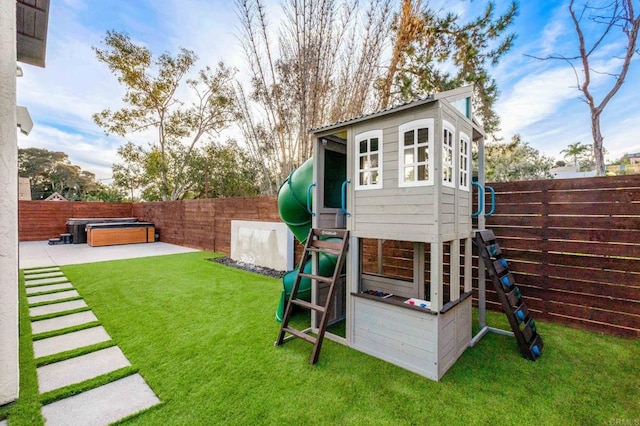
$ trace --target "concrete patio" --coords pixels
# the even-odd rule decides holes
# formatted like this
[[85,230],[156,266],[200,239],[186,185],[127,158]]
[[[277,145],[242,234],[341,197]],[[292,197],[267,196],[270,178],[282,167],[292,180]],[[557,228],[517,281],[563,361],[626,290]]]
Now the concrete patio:
[[157,242],[145,244],[135,244],[93,247],[83,244],[63,244],[49,245],[47,241],[37,241],[33,242],[19,242],[19,269],[88,263],[112,260],[156,256],[192,252],[199,250],[161,242]]

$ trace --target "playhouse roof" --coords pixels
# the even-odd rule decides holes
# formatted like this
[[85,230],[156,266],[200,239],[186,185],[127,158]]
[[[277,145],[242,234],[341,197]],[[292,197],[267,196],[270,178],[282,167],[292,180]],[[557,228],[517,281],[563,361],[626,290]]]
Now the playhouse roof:
[[430,103],[440,99],[447,98],[461,97],[461,95],[473,95],[473,86],[469,85],[460,88],[434,94],[430,94],[425,97],[394,105],[378,111],[361,115],[356,117],[338,121],[333,123],[316,128],[311,129],[309,133],[317,133],[335,129],[349,124],[353,124],[382,116],[418,106]]

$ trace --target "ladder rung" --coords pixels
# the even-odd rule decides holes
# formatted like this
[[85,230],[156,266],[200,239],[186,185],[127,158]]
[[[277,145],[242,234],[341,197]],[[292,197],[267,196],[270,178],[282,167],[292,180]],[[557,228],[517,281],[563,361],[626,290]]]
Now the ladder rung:
[[309,245],[311,247],[325,249],[335,250],[339,252],[341,251],[342,246],[342,242],[335,242],[319,240],[312,240]]
[[288,327],[283,327],[283,331],[287,332],[310,343],[315,344],[316,344],[317,339],[313,336],[307,334],[299,330]]
[[301,299],[292,299],[291,302],[292,303],[299,306],[309,309],[324,313],[325,312],[325,308],[323,306],[311,303]]
[[333,279],[332,277],[325,277],[311,274],[301,273],[298,275],[301,277],[305,277],[311,279],[316,280],[320,282],[330,283],[334,280]]
[[341,252],[341,250],[336,249],[322,248],[318,248],[311,247],[307,248],[307,251],[312,252],[326,253],[335,255],[339,255]]
[[321,237],[332,237],[343,238],[343,239],[348,235],[348,231],[344,229],[311,229],[312,235],[313,235]]

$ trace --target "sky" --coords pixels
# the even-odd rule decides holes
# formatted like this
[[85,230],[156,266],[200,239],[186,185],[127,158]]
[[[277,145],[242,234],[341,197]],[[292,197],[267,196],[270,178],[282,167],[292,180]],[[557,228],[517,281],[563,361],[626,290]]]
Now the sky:
[[[110,183],[112,164],[118,161],[116,150],[128,140],[144,145],[149,135],[135,135],[125,138],[105,134],[92,120],[92,114],[108,108],[119,108],[124,90],[104,64],[97,61],[91,47],[99,46],[108,30],[126,31],[136,43],[144,44],[156,55],[165,52],[175,53],[181,47],[195,51],[199,58],[196,69],[222,61],[237,68],[240,80],[249,73],[239,41],[239,23],[231,0],[55,0],[50,7],[45,69],[20,63],[24,76],[18,79],[18,105],[27,106],[35,126],[28,136],[20,134],[18,140],[19,148],[37,147],[67,153],[71,162],[94,174],[105,183]],[[508,140],[516,133],[546,156],[563,159],[561,151],[574,142],[591,143],[589,111],[576,87],[575,74],[565,61],[541,61],[526,55],[542,57],[553,54],[576,55],[577,40],[565,0],[521,0],[519,14],[510,30],[518,35],[513,47],[490,72],[497,82],[501,94],[495,107],[501,119],[501,131],[498,136]],[[613,160],[627,153],[640,152],[640,141],[632,124],[640,123],[640,110],[637,95],[640,89],[640,65],[636,55],[624,85],[605,110],[601,119],[607,158]],[[593,58],[594,67],[599,73],[594,75],[593,88],[598,102],[610,88],[614,80],[605,73],[615,72],[621,61],[616,57],[621,42],[612,38],[606,40]],[[431,6],[459,14],[463,20],[477,15],[486,4],[486,0],[431,0]],[[275,24],[281,14],[279,1],[267,1],[269,18]],[[506,11],[509,0],[496,0],[497,12]],[[586,36],[589,41],[597,34],[587,28]]]

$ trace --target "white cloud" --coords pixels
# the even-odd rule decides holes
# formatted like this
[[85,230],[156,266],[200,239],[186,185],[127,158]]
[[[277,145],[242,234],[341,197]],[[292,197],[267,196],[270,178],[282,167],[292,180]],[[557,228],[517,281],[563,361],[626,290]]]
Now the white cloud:
[[539,73],[526,75],[505,94],[497,104],[496,109],[502,120],[502,126],[501,136],[509,138],[526,126],[539,122],[551,115],[556,113],[564,101],[578,96],[578,90],[569,86],[575,79],[574,75],[569,67],[549,69]]
[[71,163],[79,165],[82,169],[96,174],[97,179],[106,179],[111,177],[111,164],[117,160],[115,151],[111,145],[103,138],[94,139],[80,134],[73,134],[62,131],[56,128],[44,125],[35,125],[29,136],[19,135],[18,140],[18,144],[20,148],[36,147],[46,149],[53,151],[60,151],[66,153],[69,157]]

